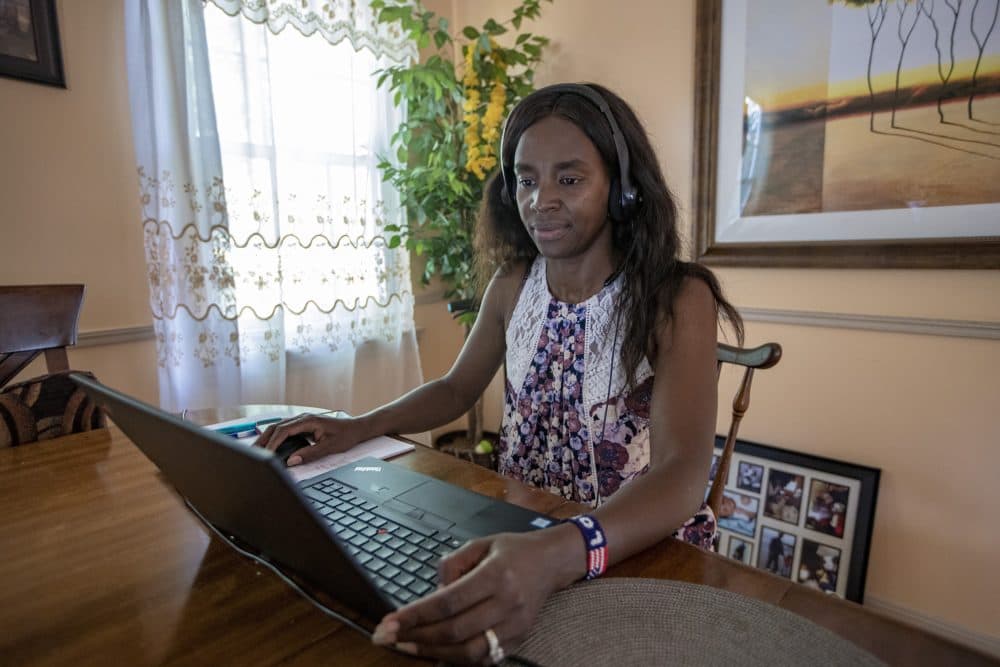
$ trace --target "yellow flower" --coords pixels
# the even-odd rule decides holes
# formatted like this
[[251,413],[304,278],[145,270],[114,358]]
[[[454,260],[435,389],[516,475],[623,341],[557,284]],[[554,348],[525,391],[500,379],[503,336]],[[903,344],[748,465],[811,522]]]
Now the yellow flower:
[[474,58],[474,47],[471,45],[465,47],[465,56],[464,60],[465,70],[463,80],[463,85],[468,89],[474,88],[478,86],[478,78],[473,64]]
[[[491,49],[488,55],[500,72],[495,81],[480,81],[474,66],[475,45],[465,46],[464,55],[465,72],[463,76],[464,100],[462,107],[465,126],[466,162],[465,169],[480,180],[484,180],[487,173],[497,165],[496,151],[500,136],[500,129],[507,104],[507,89],[500,79],[507,66],[497,43],[491,39],[490,44]],[[483,89],[489,89],[489,100],[480,118],[479,111],[483,104],[482,93]]]
[[480,180],[484,180],[487,173],[495,167],[497,163],[496,157],[480,157],[474,160],[468,162],[466,167],[468,171],[472,173]]
[[464,119],[466,124],[465,137],[466,142],[471,145],[477,145],[479,142],[479,117],[475,114],[467,114]]
[[476,112],[481,102],[480,99],[480,94],[478,90],[472,89],[471,90],[467,89],[465,92],[466,99],[463,105],[463,109],[467,114]]
[[499,130],[506,104],[506,89],[502,83],[496,82],[493,87],[490,94],[490,101],[483,116],[482,123],[483,128],[482,135],[484,140],[492,146],[499,138]]

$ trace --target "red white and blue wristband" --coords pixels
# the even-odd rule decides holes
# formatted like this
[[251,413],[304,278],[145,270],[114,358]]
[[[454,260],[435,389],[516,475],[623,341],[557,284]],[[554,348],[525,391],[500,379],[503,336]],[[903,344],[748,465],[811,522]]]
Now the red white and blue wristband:
[[584,580],[592,580],[603,574],[607,566],[607,544],[604,532],[596,518],[591,515],[578,515],[566,520],[575,524],[582,534],[587,551],[587,573]]

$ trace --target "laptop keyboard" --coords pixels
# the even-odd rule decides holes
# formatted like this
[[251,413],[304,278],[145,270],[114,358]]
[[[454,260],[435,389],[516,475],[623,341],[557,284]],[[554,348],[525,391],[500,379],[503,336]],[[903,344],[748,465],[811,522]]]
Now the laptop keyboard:
[[450,533],[408,520],[404,515],[384,511],[381,507],[356,495],[353,489],[332,479],[324,479],[301,489],[346,545],[354,557],[371,575],[379,588],[400,604],[405,604],[429,593],[437,587],[437,563],[441,557],[462,545],[463,541]]

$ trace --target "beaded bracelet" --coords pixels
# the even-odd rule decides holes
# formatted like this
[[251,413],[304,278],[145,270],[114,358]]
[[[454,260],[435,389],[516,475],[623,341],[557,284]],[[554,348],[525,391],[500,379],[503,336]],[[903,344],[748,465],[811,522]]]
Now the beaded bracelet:
[[607,565],[607,542],[602,528],[596,518],[591,515],[578,515],[566,520],[575,524],[582,534],[587,550],[587,573],[584,580],[592,580],[604,573]]

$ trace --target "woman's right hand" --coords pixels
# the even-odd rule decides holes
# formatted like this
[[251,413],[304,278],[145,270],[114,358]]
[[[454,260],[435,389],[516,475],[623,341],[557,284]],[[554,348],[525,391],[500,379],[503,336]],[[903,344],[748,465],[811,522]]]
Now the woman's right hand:
[[357,418],[324,416],[312,414],[301,414],[295,417],[270,425],[257,439],[256,446],[263,447],[273,452],[283,442],[293,435],[306,435],[312,442],[312,446],[300,448],[286,461],[289,467],[313,461],[328,455],[346,451],[369,437],[365,434],[363,423]]

